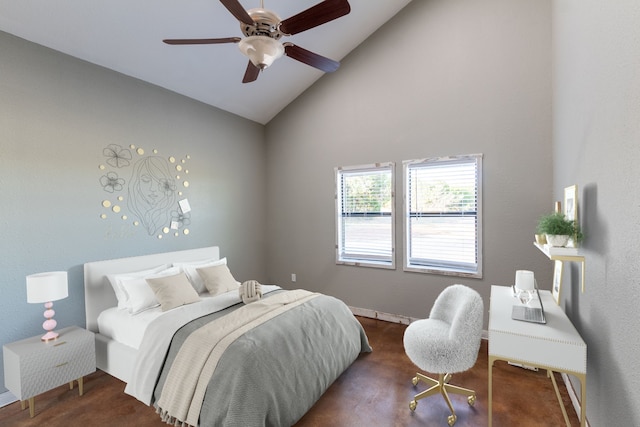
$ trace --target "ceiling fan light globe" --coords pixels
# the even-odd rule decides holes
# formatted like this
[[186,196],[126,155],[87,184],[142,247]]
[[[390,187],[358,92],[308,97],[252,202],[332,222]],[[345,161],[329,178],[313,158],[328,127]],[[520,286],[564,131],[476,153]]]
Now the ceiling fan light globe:
[[240,50],[254,65],[262,70],[270,66],[273,62],[284,54],[284,48],[281,42],[267,36],[249,36],[241,40],[238,44]]

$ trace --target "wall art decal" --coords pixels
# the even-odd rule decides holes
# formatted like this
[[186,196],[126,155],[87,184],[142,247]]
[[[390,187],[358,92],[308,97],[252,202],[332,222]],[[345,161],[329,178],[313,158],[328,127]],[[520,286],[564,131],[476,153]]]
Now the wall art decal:
[[106,220],[119,215],[119,220],[128,221],[131,217],[131,226],[140,227],[149,235],[161,239],[173,231],[173,237],[189,235],[190,215],[191,208],[185,193],[190,184],[181,174],[187,175],[189,171],[186,167],[189,155],[179,158],[174,155],[165,158],[159,154],[159,149],[153,149],[151,155],[145,155],[145,149],[131,144],[128,148],[115,144],[111,144],[103,149],[105,163],[99,165],[99,170],[103,172],[99,179],[102,190],[109,195],[100,201],[102,211],[99,218]]
[[178,202],[180,209],[182,213],[187,213],[191,211],[190,205],[189,204],[188,199],[183,199]]
[[116,144],[112,144],[108,146],[103,150],[103,155],[107,158],[106,162],[111,166],[118,168],[129,166],[130,162],[132,158],[131,151]]
[[122,190],[125,182],[124,179],[120,178],[117,173],[113,172],[109,172],[101,177],[100,182],[104,190],[110,193],[114,193],[114,192]]
[[169,171],[168,161],[158,156],[150,156],[138,160],[133,167],[133,172],[128,185],[128,197],[127,201],[130,211],[137,216],[149,235],[153,235],[170,220],[170,209],[176,204],[176,187],[175,180]]

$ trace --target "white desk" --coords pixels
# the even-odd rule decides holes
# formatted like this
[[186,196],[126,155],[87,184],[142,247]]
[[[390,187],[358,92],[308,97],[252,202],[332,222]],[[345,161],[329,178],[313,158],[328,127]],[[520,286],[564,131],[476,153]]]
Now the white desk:
[[489,409],[488,407],[489,427],[492,427],[492,369],[495,360],[503,360],[546,369],[553,383],[567,426],[570,424],[552,371],[561,372],[573,375],[581,381],[581,404],[580,425],[584,427],[586,420],[586,378],[587,356],[586,345],[564,312],[554,301],[549,291],[539,291],[544,305],[547,324],[538,324],[513,320],[511,316],[512,306],[520,303],[512,295],[511,287],[493,285],[491,291],[489,325],[488,361],[489,365],[488,390]]

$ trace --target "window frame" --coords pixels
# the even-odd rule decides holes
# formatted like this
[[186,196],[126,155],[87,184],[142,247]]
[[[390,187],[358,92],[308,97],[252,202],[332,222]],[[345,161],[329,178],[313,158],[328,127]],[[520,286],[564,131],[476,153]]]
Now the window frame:
[[[336,264],[387,269],[396,269],[396,251],[395,247],[396,243],[396,223],[395,182],[395,163],[391,162],[380,163],[351,166],[335,167],[335,183],[334,187],[335,191],[335,238]],[[342,250],[343,222],[345,214],[342,210],[342,199],[341,178],[343,173],[365,173],[368,171],[380,171],[384,169],[390,170],[391,180],[390,186],[391,192],[391,212],[388,214],[381,212],[376,216],[390,216],[391,245],[390,250],[391,256],[387,259],[382,259],[355,253],[345,256]]]
[[[482,239],[483,234],[482,225],[483,221],[482,216],[482,154],[435,157],[403,161],[403,248],[404,252],[403,271],[475,278],[483,278],[482,250],[483,246]],[[476,189],[475,238],[476,242],[475,255],[476,260],[474,269],[457,266],[453,263],[447,265],[434,263],[415,263],[411,256],[411,221],[409,185],[410,169],[417,166],[434,165],[469,163],[475,162],[476,170]],[[454,218],[454,214],[446,215],[440,215]]]

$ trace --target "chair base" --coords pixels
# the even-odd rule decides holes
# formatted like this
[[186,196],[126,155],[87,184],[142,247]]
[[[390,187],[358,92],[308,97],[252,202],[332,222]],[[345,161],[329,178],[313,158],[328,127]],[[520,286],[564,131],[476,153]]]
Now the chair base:
[[451,374],[439,374],[439,379],[435,380],[418,372],[412,380],[413,386],[417,385],[420,380],[431,385],[430,388],[414,396],[414,398],[409,405],[411,411],[414,411],[417,405],[417,401],[419,400],[438,393],[442,394],[452,414],[448,418],[448,425],[453,426],[457,419],[453,406],[447,393],[466,395],[469,406],[475,405],[476,395],[475,391],[457,386],[448,384],[451,378]]

